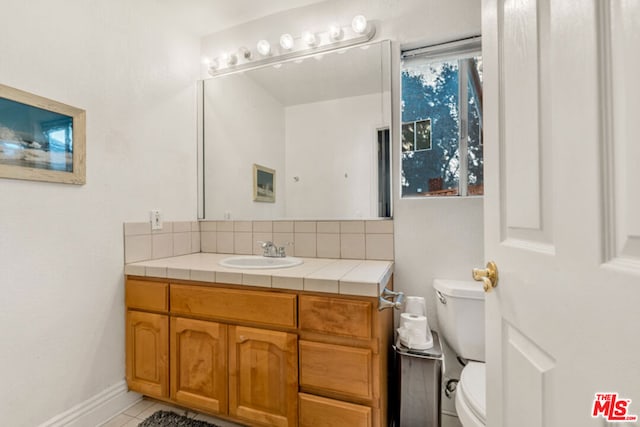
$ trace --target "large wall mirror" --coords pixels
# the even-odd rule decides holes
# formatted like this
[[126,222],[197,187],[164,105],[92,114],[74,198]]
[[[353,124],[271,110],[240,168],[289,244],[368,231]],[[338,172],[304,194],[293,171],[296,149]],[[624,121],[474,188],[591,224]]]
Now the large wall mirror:
[[[390,79],[390,42],[383,41],[320,54],[215,77],[201,82],[200,116],[199,178],[200,182],[199,209],[200,217],[208,220],[322,219],[345,219],[391,217],[390,170],[390,134],[391,112]],[[261,170],[273,171],[273,176],[253,176]],[[255,194],[269,195],[255,198]]]

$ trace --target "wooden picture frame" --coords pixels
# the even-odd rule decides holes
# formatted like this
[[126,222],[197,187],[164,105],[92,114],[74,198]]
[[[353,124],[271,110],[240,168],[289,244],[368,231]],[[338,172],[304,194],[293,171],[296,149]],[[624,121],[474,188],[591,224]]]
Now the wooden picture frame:
[[0,84],[0,178],[6,178],[76,184],[85,184],[86,180],[85,148],[86,138],[86,114],[85,110],[74,107],[11,87]]
[[253,164],[253,200],[257,202],[264,202],[275,203],[275,170],[257,164]]

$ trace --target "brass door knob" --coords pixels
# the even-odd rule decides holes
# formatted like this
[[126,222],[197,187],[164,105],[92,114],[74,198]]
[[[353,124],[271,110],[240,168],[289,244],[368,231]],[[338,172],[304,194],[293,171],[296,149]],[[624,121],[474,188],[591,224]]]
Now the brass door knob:
[[473,276],[474,280],[483,282],[483,287],[485,292],[490,292],[493,288],[497,286],[498,282],[498,271],[496,263],[490,260],[487,264],[485,269],[473,269]]

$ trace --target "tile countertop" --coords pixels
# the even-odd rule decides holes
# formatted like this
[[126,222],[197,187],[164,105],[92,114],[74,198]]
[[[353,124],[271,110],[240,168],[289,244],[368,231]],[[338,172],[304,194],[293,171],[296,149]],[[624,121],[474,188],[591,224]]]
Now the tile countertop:
[[193,254],[133,263],[125,264],[125,274],[129,275],[188,280],[295,290],[302,290],[350,295],[377,297],[388,283],[393,272],[394,263],[389,261],[307,258],[303,258],[303,264],[293,267],[278,269],[242,269],[222,267],[218,263],[223,259],[235,256],[227,254],[195,253]]

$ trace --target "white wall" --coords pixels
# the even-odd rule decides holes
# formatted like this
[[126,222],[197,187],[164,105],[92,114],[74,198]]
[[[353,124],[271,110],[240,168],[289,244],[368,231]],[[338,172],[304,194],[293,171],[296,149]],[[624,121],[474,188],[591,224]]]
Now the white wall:
[[[234,74],[221,79],[209,79],[204,82],[205,145],[204,160],[208,167],[205,173],[205,218],[212,219],[256,220],[280,218],[284,216],[286,199],[285,190],[285,109],[279,101],[245,74]],[[276,170],[276,203],[253,202],[253,173],[252,168],[254,163]]]
[[[382,100],[381,93],[286,107],[286,216],[292,218],[369,218],[377,216],[377,192],[377,186],[371,185],[376,177],[375,157],[377,136],[376,129],[384,125],[381,108]],[[295,182],[294,177],[298,177],[299,181]]]
[[199,72],[199,39],[174,26],[172,5],[151,0],[70,0],[25,2],[1,0],[2,19],[0,27],[0,83],[15,87],[87,110],[87,185],[79,186],[0,179],[0,336],[2,340],[0,355],[0,425],[34,427],[124,379],[124,305],[122,221],[147,221],[150,208],[161,208],[168,219],[194,220],[196,215],[195,83]]

